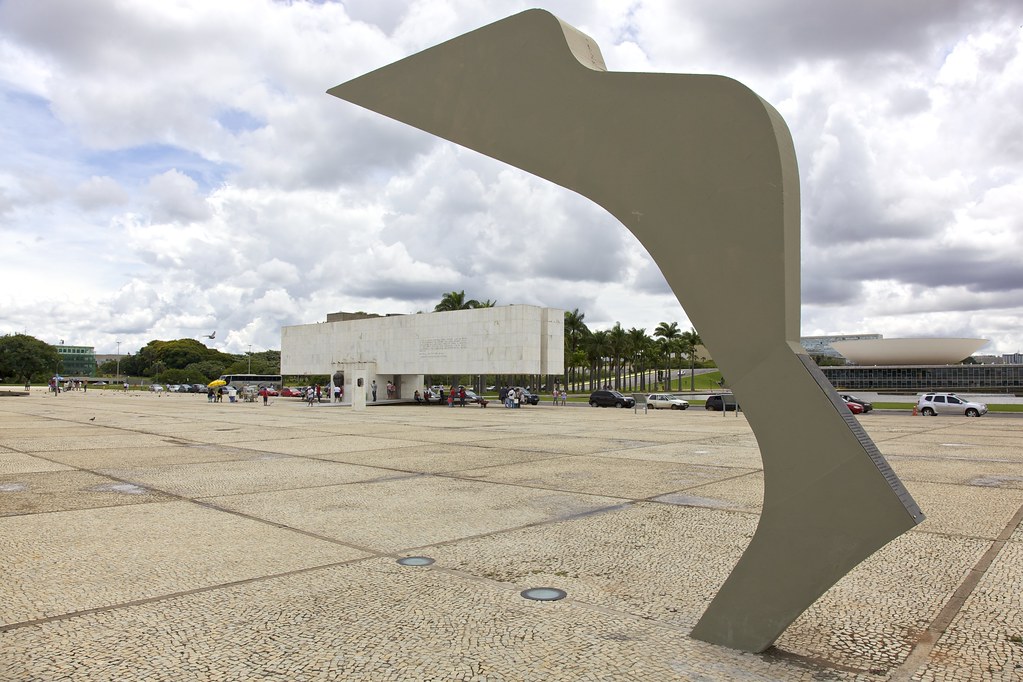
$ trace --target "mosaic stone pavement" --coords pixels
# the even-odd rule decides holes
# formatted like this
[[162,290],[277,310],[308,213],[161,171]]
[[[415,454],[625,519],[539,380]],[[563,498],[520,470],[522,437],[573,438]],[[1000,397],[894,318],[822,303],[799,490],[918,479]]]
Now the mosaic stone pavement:
[[[0,680],[290,680],[1023,680],[1023,417],[931,418],[875,413],[859,417],[929,519],[869,558],[810,607],[765,654],[746,654],[690,639],[690,631],[752,536],[759,517],[763,480],[757,444],[743,417],[699,410],[651,412],[544,406],[519,409],[388,406],[358,412],[325,404],[312,410],[297,402],[207,404],[204,396],[91,391],[53,396],[0,398]],[[528,602],[519,592],[539,585],[563,589],[569,597],[556,602]],[[436,559],[429,567],[400,566],[395,560],[416,554]]]

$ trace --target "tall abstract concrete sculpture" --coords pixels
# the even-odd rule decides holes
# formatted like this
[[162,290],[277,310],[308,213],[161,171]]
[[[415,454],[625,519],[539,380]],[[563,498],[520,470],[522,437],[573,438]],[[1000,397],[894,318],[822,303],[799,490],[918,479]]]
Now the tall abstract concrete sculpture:
[[695,638],[753,652],[765,650],[794,619],[860,561],[923,519],[922,513],[865,432],[799,344],[799,182],[791,136],[779,113],[742,84],[721,76],[607,72],[595,42],[545,11],[532,10],[499,21],[330,89],[331,94],[510,164],[584,195],[617,217],[649,251],[732,386],[761,447],[765,486],[763,510],[754,538],[692,632]]

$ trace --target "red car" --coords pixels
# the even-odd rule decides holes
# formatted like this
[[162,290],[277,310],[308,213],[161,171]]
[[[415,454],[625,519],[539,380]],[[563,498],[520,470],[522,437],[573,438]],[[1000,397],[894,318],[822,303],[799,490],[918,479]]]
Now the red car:
[[846,407],[854,414],[861,414],[864,412],[864,408],[861,404],[853,402],[845,401]]
[[281,397],[304,397],[304,392],[301,388],[289,387],[285,387],[281,389],[280,394]]

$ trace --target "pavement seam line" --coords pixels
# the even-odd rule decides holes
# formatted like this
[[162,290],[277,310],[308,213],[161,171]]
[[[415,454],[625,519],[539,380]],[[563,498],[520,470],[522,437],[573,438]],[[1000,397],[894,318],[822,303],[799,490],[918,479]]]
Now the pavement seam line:
[[0,633],[26,627],[42,625],[52,622],[67,620],[83,616],[154,603],[176,598],[209,592],[279,578],[292,576],[320,570],[333,568],[359,562],[378,557],[360,557],[347,560],[254,577],[196,588],[106,605],[51,616],[13,623],[0,624]]
[[995,559],[1023,521],[1023,506],[1021,506],[981,557],[969,571],[964,579],[916,642],[902,663],[889,678],[889,682],[909,682],[914,674],[929,658],[935,646],[978,585]]

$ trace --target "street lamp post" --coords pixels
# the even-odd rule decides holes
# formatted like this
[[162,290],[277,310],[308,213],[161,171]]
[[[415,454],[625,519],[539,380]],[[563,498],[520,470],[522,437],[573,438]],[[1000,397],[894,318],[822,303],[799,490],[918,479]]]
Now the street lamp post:
[[252,346],[250,343],[248,346],[248,368],[247,372],[251,375],[251,350]]
[[119,378],[120,346],[122,342],[119,340],[114,342],[117,344],[116,372],[115,370],[116,377],[115,380],[116,385],[120,383]]

